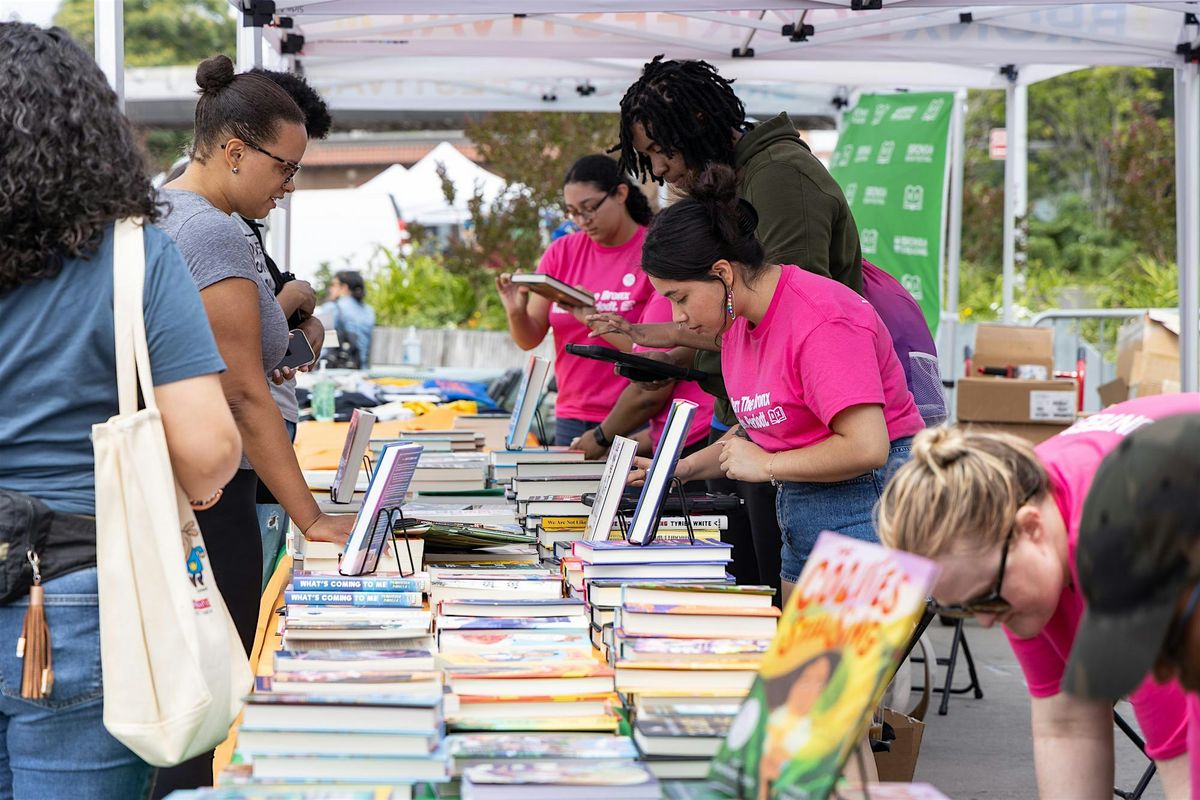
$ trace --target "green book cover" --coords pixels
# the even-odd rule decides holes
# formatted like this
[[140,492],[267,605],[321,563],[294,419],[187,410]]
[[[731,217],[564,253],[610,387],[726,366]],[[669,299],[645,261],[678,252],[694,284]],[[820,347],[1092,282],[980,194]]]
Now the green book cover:
[[820,536],[791,595],[757,677],[710,769],[709,782],[732,796],[752,800],[824,800],[831,793],[845,763],[862,736],[865,726],[915,627],[936,574],[936,565],[925,559],[825,531]]

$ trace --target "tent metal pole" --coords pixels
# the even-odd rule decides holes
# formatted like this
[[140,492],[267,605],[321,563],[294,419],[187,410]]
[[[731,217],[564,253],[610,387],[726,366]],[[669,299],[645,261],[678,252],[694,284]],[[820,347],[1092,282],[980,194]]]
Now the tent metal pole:
[[125,109],[124,51],[123,4],[120,0],[94,0],[94,18],[95,58],[117,96],[118,107],[123,113]]
[[1175,70],[1176,150],[1177,180],[1177,232],[1180,329],[1181,387],[1184,392],[1193,392],[1200,388],[1200,254],[1200,67],[1195,63],[1187,63]]
[[1017,75],[1015,71],[1009,78],[1006,88],[1006,140],[1003,251],[1002,304],[1004,324],[1015,323],[1014,294],[1017,252],[1018,222],[1025,217],[1027,204],[1027,87],[1017,84]]
[[237,49],[236,53],[237,57],[236,64],[237,72],[241,73],[263,65],[263,45],[262,28],[252,24],[253,20],[248,14],[243,14],[238,28],[236,45]]
[[949,371],[943,370],[944,377],[953,376],[958,357],[957,330],[958,326],[961,253],[965,146],[965,119],[967,94],[965,90],[955,92],[950,135],[951,149],[948,232],[943,292],[943,307],[939,329],[939,359]]
[[[285,271],[290,271],[291,259],[291,238],[292,222],[291,205],[292,195],[285,196],[284,205],[271,212],[268,219],[268,233],[271,244],[271,253],[276,262],[283,265]],[[282,71],[297,74],[297,59],[292,55],[285,55],[283,59]]]

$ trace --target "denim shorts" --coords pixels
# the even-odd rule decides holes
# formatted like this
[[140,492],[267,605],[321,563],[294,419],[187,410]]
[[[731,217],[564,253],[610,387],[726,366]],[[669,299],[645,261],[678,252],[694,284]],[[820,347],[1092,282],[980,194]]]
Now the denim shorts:
[[0,608],[0,799],[117,798],[133,800],[148,796],[154,770],[104,729],[96,568],[92,566],[45,582],[45,615],[50,632],[55,680],[50,696],[37,701],[20,698],[22,661],[15,656],[15,645],[21,631],[28,604],[26,597]]
[[819,534],[828,530],[865,541],[878,542],[874,521],[874,508],[888,479],[911,455],[911,436],[892,441],[887,462],[883,467],[848,480],[831,483],[803,482],[784,482],[777,491],[776,504],[777,518],[782,535],[781,562],[781,578],[787,582],[795,582],[802,570]]

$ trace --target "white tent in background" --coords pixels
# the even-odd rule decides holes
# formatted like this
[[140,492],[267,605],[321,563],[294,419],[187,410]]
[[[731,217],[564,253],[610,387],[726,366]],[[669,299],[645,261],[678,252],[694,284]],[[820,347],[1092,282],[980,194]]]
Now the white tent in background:
[[[375,185],[376,178],[364,185],[364,189],[385,189],[393,198],[400,214],[406,222],[414,222],[426,226],[452,225],[460,224],[469,218],[468,204],[478,188],[485,204],[490,203],[506,189],[506,180],[474,163],[448,142],[442,142],[418,162],[393,184]],[[454,185],[455,198],[452,204],[446,199],[439,170],[439,166],[444,167],[447,179]]]
[[367,191],[393,194],[399,190],[407,179],[408,171],[402,164],[393,164],[379,174],[362,184],[359,188]]
[[391,199],[386,192],[357,189],[302,190],[291,195],[291,271],[300,279],[312,281],[322,264],[327,263],[332,270],[347,269],[369,272],[381,260],[378,251],[381,246],[394,251],[400,246],[400,228]]

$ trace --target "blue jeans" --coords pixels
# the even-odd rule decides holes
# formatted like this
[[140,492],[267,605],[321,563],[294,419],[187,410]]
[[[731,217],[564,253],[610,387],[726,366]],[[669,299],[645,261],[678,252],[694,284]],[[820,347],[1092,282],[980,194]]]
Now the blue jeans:
[[776,505],[777,519],[782,533],[781,576],[784,581],[795,583],[820,533],[827,530],[865,541],[877,542],[873,511],[887,481],[911,456],[912,437],[906,437],[892,442],[887,462],[884,466],[852,479],[833,483],[785,483],[777,490]]
[[554,446],[567,446],[584,432],[598,425],[600,421],[589,421],[580,419],[557,417],[555,423]]
[[[289,525],[289,517],[280,504],[257,504],[256,508],[262,544],[263,568],[261,590],[264,591],[274,571],[280,552],[284,546]],[[294,442],[296,436],[297,424],[284,420],[290,439]]]
[[28,603],[26,597],[0,608],[0,800],[34,800],[67,798],[134,799],[148,796],[155,770],[109,734],[102,723],[103,709],[96,568],[92,567],[45,582],[46,619],[50,631],[55,681],[50,696],[37,701],[20,698],[22,661],[15,656],[15,647],[22,630]]

